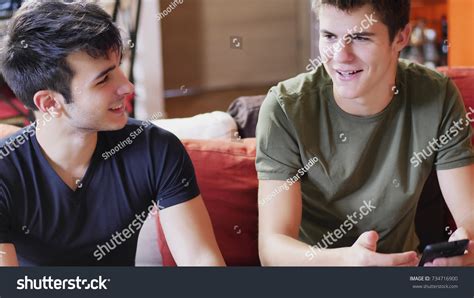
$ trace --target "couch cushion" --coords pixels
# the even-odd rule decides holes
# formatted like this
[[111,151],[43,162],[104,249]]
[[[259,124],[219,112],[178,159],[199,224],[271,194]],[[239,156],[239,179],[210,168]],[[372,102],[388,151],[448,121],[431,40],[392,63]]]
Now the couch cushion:
[[[257,205],[258,193],[258,181],[255,166],[256,143],[254,139],[232,141],[220,140],[184,140],[183,142],[193,162],[203,198],[211,218],[218,243],[227,265],[232,266],[256,266],[260,265],[258,253],[258,209]],[[175,264],[167,244],[158,218],[157,222],[159,233],[159,243],[164,266],[174,266]]]
[[219,111],[202,114],[187,118],[165,119],[152,121],[152,123],[162,128],[171,132],[181,139],[232,139],[237,133],[237,125],[234,120],[229,114]]
[[474,107],[474,67],[468,68],[457,67],[455,68],[442,67],[437,69],[452,79],[459,89],[463,97],[466,106]]
[[15,126],[3,124],[0,124],[0,139],[2,139],[18,131],[21,128],[19,128]]
[[[14,119],[18,117],[22,118],[26,118],[28,115],[28,110],[23,104],[20,100],[16,99],[14,94],[8,86],[0,80],[0,118],[5,124],[5,120],[10,119]],[[17,122],[23,122],[21,120]],[[1,74],[0,77],[1,79]]]
[[234,119],[238,127],[238,131],[241,138],[256,138],[256,126],[258,119],[259,111],[262,104],[266,96],[264,95],[260,95],[258,96],[246,96],[240,97],[233,101],[229,107],[228,112]]

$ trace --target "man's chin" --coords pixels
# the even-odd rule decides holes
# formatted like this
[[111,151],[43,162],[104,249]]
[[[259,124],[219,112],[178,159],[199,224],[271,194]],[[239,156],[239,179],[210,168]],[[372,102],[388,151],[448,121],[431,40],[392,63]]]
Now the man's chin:
[[348,88],[347,87],[343,87],[345,88],[336,89],[340,99],[345,100],[354,100],[358,98],[360,98],[361,95],[359,91],[357,90],[348,90]]
[[105,124],[101,130],[99,131],[115,131],[123,129],[126,125],[128,121],[128,117],[124,117],[124,119],[120,121],[117,121],[115,118],[115,121],[111,121]]

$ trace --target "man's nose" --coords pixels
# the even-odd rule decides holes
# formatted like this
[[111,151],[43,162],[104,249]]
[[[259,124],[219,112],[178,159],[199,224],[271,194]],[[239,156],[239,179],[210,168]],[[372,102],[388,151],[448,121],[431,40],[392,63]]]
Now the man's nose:
[[351,44],[346,44],[344,43],[342,47],[341,47],[336,51],[334,51],[334,54],[333,59],[335,62],[344,63],[351,62],[353,61],[355,57],[353,52]]
[[122,75],[122,81],[117,91],[117,93],[121,96],[132,94],[134,91],[134,83],[133,85],[123,73]]

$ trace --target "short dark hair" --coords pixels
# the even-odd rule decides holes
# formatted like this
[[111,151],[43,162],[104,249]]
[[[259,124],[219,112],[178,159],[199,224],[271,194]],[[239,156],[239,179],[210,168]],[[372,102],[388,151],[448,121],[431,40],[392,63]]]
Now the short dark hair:
[[9,26],[5,49],[2,54],[0,67],[5,80],[14,93],[23,103],[27,107],[33,110],[38,110],[33,101],[34,94],[40,90],[49,90],[57,92],[64,96],[66,103],[72,103],[71,83],[74,73],[66,59],[69,54],[82,51],[94,58],[107,58],[111,50],[121,54],[123,49],[123,45],[119,29],[114,25],[110,16],[96,4],[81,2],[66,3],[58,0],[36,1],[23,5],[17,13]]
[[400,30],[403,30],[410,20],[411,0],[314,0],[318,10],[320,5],[329,5],[334,6],[343,11],[349,12],[368,4],[372,6],[379,17],[380,15],[381,21],[388,27],[390,43],[391,41],[392,43],[396,35]]

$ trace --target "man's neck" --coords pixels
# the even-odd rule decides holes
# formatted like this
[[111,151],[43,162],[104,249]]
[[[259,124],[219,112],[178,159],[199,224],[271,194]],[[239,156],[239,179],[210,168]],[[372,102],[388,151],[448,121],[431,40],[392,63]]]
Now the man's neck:
[[359,98],[355,98],[347,99],[339,96],[335,90],[333,90],[334,98],[338,106],[344,111],[352,115],[364,117],[372,116],[381,112],[390,104],[395,95],[393,88],[395,84],[397,64],[391,66],[387,73],[387,75],[368,92]]
[[97,132],[77,129],[61,123],[56,119],[46,124],[43,128],[37,130],[36,136],[39,144],[46,158],[53,168],[66,183],[71,186],[76,179],[82,179],[86,172],[96,148],[98,136]]
[[335,100],[338,106],[344,111],[349,114],[362,117],[367,117],[378,114],[386,108],[390,103],[394,95],[394,93],[390,91],[390,88],[387,88],[389,91],[371,95],[372,94],[367,94],[366,96],[353,99],[349,99],[339,98],[335,93]]

